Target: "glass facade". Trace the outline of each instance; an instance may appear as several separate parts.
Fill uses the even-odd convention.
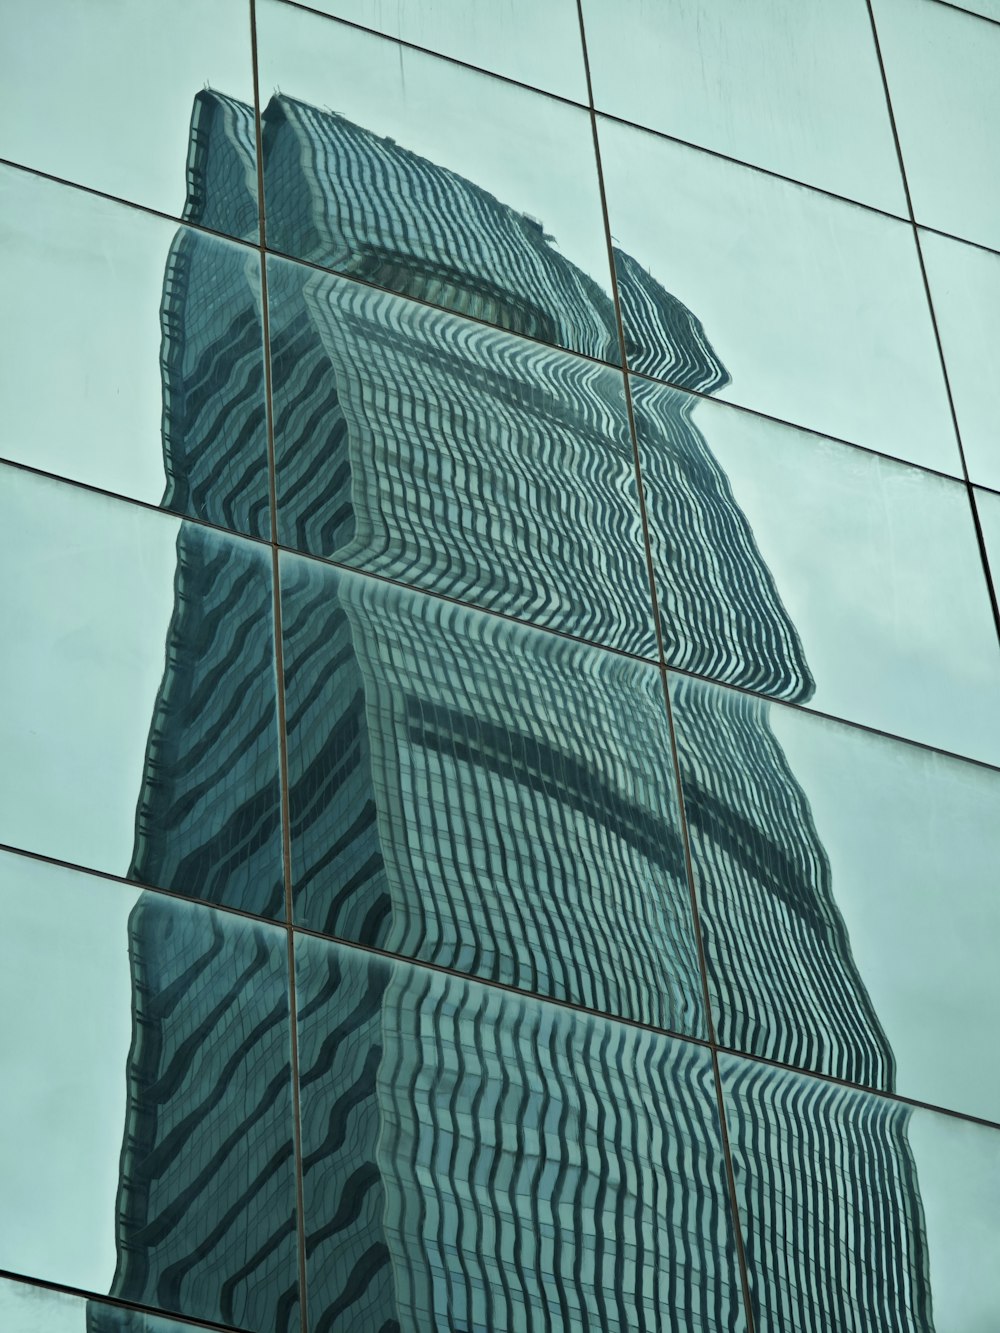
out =
[[[992,1333],[1000,1324],[1000,1051],[997,1046],[1000,831],[1000,444],[993,354],[1000,341],[1000,197],[991,163],[1000,123],[1000,7],[933,0],[504,0],[315,0],[11,0],[0,58],[3,338],[0,431],[3,794],[0,803],[0,1327],[21,1333],[635,1333]]]

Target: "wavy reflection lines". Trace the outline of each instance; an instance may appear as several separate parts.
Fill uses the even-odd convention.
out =
[[[640,654],[653,649],[621,372],[513,333],[608,357],[614,324],[609,298],[551,247],[541,227],[469,182],[337,116],[276,96],[263,116],[268,235],[281,248],[496,327],[280,260],[269,262],[279,536],[317,554]],[[700,989],[661,675],[656,666],[283,551],[280,560],[293,895],[297,923],[430,964],[681,1033],[703,1035]],[[413,966],[370,961],[326,941],[298,940],[307,1258],[315,1328],[626,1329],[742,1329],[709,1057],[700,1048]],[[186,1289],[223,1291],[223,1318],[284,1330],[294,1305],[285,1069],[283,1000],[268,1000],[257,1032],[242,1029],[236,997],[270,946],[249,926],[187,942],[138,908],[132,924],[135,1024],[119,1218],[120,1293],[174,1309]],[[720,1037],[742,1048],[892,1088],[892,1055],[853,959],[808,801],[775,739],[762,703],[682,682],[675,691],[684,786]],[[175,608],[145,766],[132,874],[228,905],[280,914],[269,560],[257,547],[186,523],[179,538]],[[837,1090],[775,1096],[735,1082],[749,1109],[737,1128],[753,1260],[782,1276],[783,1327],[820,1327],[841,1304],[874,1328],[890,1274],[929,1328],[917,1185],[899,1107],[869,1112]],[[788,700],[807,700],[814,686],[800,640],[750,528],[680,389],[633,380],[647,507],[671,664]],[[213,285],[191,282],[201,256],[174,249],[164,291],[165,458],[173,492],[215,517],[252,524],[257,428],[251,412],[253,271],[230,264]],[[641,367],[704,394],[729,380],[697,317],[621,254],[620,295],[660,358]],[[247,120],[236,103],[202,93],[193,122],[191,216],[247,221]],[[845,1237],[884,1254],[862,1278],[845,1274]],[[763,1179],[786,1211],[760,1218],[752,1186]],[[805,1246],[802,1217],[825,1229],[817,1252]],[[210,386],[234,406],[214,413]]]
[[[539,223],[500,202],[486,190],[343,117],[277,94],[264,110],[264,176],[269,240],[277,249],[368,280],[386,288],[492,322],[503,328],[613,361],[618,359],[613,307],[608,293],[554,250]]]
[[[399,1328],[396,1288],[386,1234],[387,1195],[378,1158],[382,1121],[377,1089],[384,1044],[382,1014],[385,979],[377,965],[369,969],[316,942],[299,940],[296,952],[303,1160],[304,1207],[307,1220],[306,1255],[311,1325],[315,1333],[362,1328],[378,1333],[395,1333]]]
[[[685,389],[710,394],[726,386],[731,378],[707,336],[703,324],[688,307],[658,282],[631,256],[616,247],[613,251],[623,323],[630,335],[626,344],[628,368],[633,372],[650,375]]]
[[[304,300],[304,289],[313,279],[296,266],[268,260],[270,350],[272,371],[280,539],[288,546],[331,557],[351,544],[357,528],[351,475],[352,449],[341,399],[341,388]]]
[[[161,312],[162,443],[167,483],[162,505],[174,512],[267,538],[269,534],[267,462],[262,341],[260,262],[257,254],[186,228],[178,231],[167,258]]]
[[[817,1318],[834,1319],[845,1310],[858,1320],[851,1326],[878,1328],[894,1333],[932,1333],[933,1325],[923,1214],[916,1168],[907,1133],[913,1109],[899,1102],[770,1067],[724,1058],[723,1077],[727,1090],[728,1115],[758,1327],[778,1329],[818,1328]],[[817,1189],[817,1169],[823,1173]]]
[[[383,783],[375,783],[366,698],[366,683],[354,646],[354,637],[347,611],[336,597],[325,596],[331,577],[300,562],[291,566],[283,561],[282,615],[286,642],[286,720],[290,771],[289,808],[296,918],[317,929],[366,944],[381,945],[386,937],[392,907],[383,849],[385,818],[379,814],[386,795]]]
[[[896,1062],[854,960],[844,920],[836,903],[829,860],[815,827],[809,803],[770,727],[768,702],[691,679],[674,678],[672,694],[678,727],[680,765],[697,887],[702,901],[706,957],[720,1041],[737,1049],[875,1087],[892,1089]]]
[[[303,1096],[312,1207],[310,1293],[319,1328],[396,1327],[386,1313],[394,1307],[401,1328],[623,1330],[655,1326],[668,1309],[685,1329],[741,1329],[743,1324],[713,1104],[711,1066],[703,1051],[636,1029],[611,1025],[405,965],[369,964],[319,940],[300,941],[304,1047],[311,1059]]]
[[[128,1099],[117,1213],[118,1267],[110,1293],[126,1300],[172,1310],[218,1311],[217,1317],[249,1328],[289,1329],[296,1300],[294,1255],[296,1243],[292,1157],[287,981],[283,964],[284,942],[278,933],[201,909],[179,909],[172,901],[145,893],[129,916],[129,946],[133,1001],[133,1037],[128,1066]]]
[[[302,549],[633,652],[652,655],[655,646],[642,553],[642,535],[621,375],[606,367],[336,278],[280,263],[270,267],[281,523]]]
[[[282,911],[279,798],[276,767],[277,724],[273,685],[270,568],[265,551],[187,522],[178,532],[173,611],[167,631],[164,673],[152,717],[136,817],[136,833],[129,876],[141,882],[166,887],[209,901],[277,917]]]
[[[677,390],[639,380],[631,382],[660,602],[664,649],[669,663],[681,669],[725,681],[784,700],[805,701],[813,694],[814,682],[799,635],[758,546],[752,528],[736,501],[730,483],[693,418],[699,400]]]
[[[369,923],[360,941],[488,978],[685,1031],[698,1026],[697,983],[675,802],[663,770],[668,739],[659,676],[652,668],[392,587],[290,557],[283,563],[292,798],[300,849],[296,863],[297,909],[306,921],[343,936],[346,924]],[[368,810],[376,812],[382,866],[366,858],[371,875],[353,880],[355,894],[345,893],[346,873],[331,866],[327,849],[343,845],[342,830]],[[313,799],[313,787],[327,784],[337,769],[351,811]],[[314,637],[335,635],[333,654]],[[364,766],[370,771],[370,796],[364,792]],[[324,737],[335,734],[344,740],[331,748]]]
[[[236,237],[257,241],[259,234],[255,108],[207,87],[194,96],[186,171],[186,200],[183,214],[184,220]]]

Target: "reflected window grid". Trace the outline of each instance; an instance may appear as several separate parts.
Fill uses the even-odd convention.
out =
[[[132,1035],[115,1055],[129,1089],[108,1243],[118,1256],[112,1279],[53,1245],[9,1264],[27,1277],[95,1292],[89,1301],[19,1282],[0,1283],[0,1305],[29,1332],[189,1333],[173,1315],[260,1333],[323,1327],[634,1328],[668,1317],[710,1330],[810,1326],[838,1312],[921,1333],[991,1319],[1000,1303],[986,1260],[1000,1220],[980,1179],[999,1180],[1000,1093],[954,1050],[954,1034],[995,1001],[986,960],[946,948],[930,950],[938,885],[891,855],[916,807],[950,818],[969,863],[948,924],[997,938],[987,885],[999,748],[994,531],[992,476],[980,358],[987,306],[970,311],[968,246],[925,231],[928,288],[898,279],[915,312],[934,302],[962,438],[956,448],[929,327],[906,349],[901,322],[882,373],[927,377],[926,443],[882,433],[893,412],[875,381],[846,427],[824,412],[826,385],[790,404],[683,254],[643,250],[644,218],[628,218],[636,254],[614,238],[631,204],[614,180],[614,135],[602,141],[613,249],[606,269],[601,210],[585,155],[562,184],[584,203],[580,233],[554,237],[538,180],[467,178],[421,84],[422,68],[479,88],[515,140],[529,92],[435,62],[433,51],[586,104],[577,32],[554,0],[534,20],[553,50],[543,61],[524,32],[424,28],[400,6],[397,32],[365,36],[337,18],[380,28],[363,4],[328,0],[323,18],[268,0],[257,5],[270,256],[257,235],[257,141],[249,80],[194,94],[183,211],[169,194],[166,154],[142,180],[86,166],[75,141],[14,147],[18,163],[185,218],[163,262],[159,421],[141,465],[94,439],[92,458],[57,451],[57,429],[26,407],[1,457],[118,499],[2,467],[25,535],[80,568],[82,621],[98,613],[88,552],[103,529],[105,568],[130,559],[172,581],[152,648],[116,639],[111,665],[160,684],[130,743],[138,783],[130,861],[73,794],[82,756],[59,798],[70,817],[54,838],[41,809],[67,753],[28,747],[37,780],[12,804],[2,874],[30,906],[9,937],[31,939],[30,913],[64,892],[84,921],[127,901]],[[825,479],[831,541],[879,556],[878,526],[835,524],[871,495],[949,653],[897,615],[891,652],[926,664],[894,707],[863,685],[864,654],[833,656],[797,598],[796,523],[756,496],[740,469],[755,433],[765,473],[792,478],[797,448]],[[710,117],[674,124],[661,108],[631,110],[638,154],[676,138],[747,163],[845,197],[845,228],[884,227],[862,204],[904,215],[876,84],[852,108],[873,130],[864,171],[847,183],[834,139],[805,167],[768,117],[804,93],[780,88],[737,148]],[[305,35],[363,53],[388,93],[396,78],[439,158],[360,118],[365,96],[346,87],[335,109],[310,90]],[[892,35],[891,2],[877,4],[906,170],[916,173],[916,222],[994,245],[986,208],[936,213],[907,84],[919,59]],[[72,625],[49,577],[8,614],[53,600],[35,647],[98,679],[106,657]],[[873,867],[910,887],[913,966],[892,967],[878,945],[888,926],[863,905]],[[284,939],[295,940],[300,1143],[297,1148]],[[945,533],[944,577],[923,576],[906,521]],[[590,110],[612,113],[621,57],[603,48]],[[856,22],[836,55],[872,82],[874,42]],[[144,215],[107,204],[96,224],[138,249]],[[109,1066],[82,1070],[80,1108],[96,1116],[113,1083]],[[892,775],[867,797],[882,823],[846,797],[853,768]],[[43,1035],[25,1059],[42,1105],[55,1094]],[[213,41],[224,45],[243,6],[219,2]],[[570,142],[575,110],[537,95],[535,113],[559,115]],[[122,876],[150,890],[57,868],[36,856]],[[277,582],[251,536],[283,548]],[[719,162],[720,198],[746,169]],[[833,631],[879,634],[857,613]],[[659,604],[651,605],[644,564],[648,540]],[[700,932],[687,894],[686,854],[693,872]],[[110,380],[94,421],[117,409]],[[655,278],[675,267],[683,299]],[[606,7],[587,0],[591,37]],[[115,836],[129,844],[126,796]],[[0,1203],[0,1246],[14,1215]]]

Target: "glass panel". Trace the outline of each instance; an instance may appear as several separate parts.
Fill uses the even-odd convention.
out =
[[[994,588],[1000,595],[1000,496],[977,488],[974,494],[990,568],[990,574]]]
[[[927,466],[958,474],[960,464],[912,228],[901,222],[733,164],[633,128],[602,120],[600,134],[629,365],[632,369],[731,400],[773,416]]]
[[[14,628],[17,650],[3,655],[0,671],[0,740],[7,778],[0,810],[0,842],[251,911],[276,915],[283,909],[270,567],[267,548],[6,466],[0,477],[0,545],[5,576],[0,593],[3,623]]]
[[[958,483],[647,381],[632,381],[668,662],[672,665],[979,759],[1000,763],[1000,715],[996,707],[1000,654],[966,490]]]
[[[239,236],[257,236],[256,162],[249,11],[245,0],[135,0],[87,0],[11,0],[6,6],[6,39],[0,51],[0,157],[178,216]]]
[[[756,1326],[759,1330],[836,1328],[885,1330],[889,1333],[922,1333],[991,1329],[1000,1297],[995,1261],[1000,1231],[1000,1132],[949,1116],[916,1109],[893,1100],[732,1057],[722,1057],[721,1066]]]
[[[997,423],[1000,418],[1000,380],[994,372],[993,350],[1000,344],[1000,256],[923,230],[920,238],[970,478],[1000,490],[1000,452]]]
[[[906,204],[866,0],[769,0],[747,5],[744,0],[677,0],[653,6],[645,0],[583,0],[595,105],[601,110],[793,178],[906,216]]]
[[[523,1330],[687,1328],[737,1333],[745,1329],[709,1054],[702,1048],[405,964],[393,964],[311,938],[299,938],[296,955],[310,1317],[316,1327],[331,1330],[394,1328]]]
[[[282,561],[292,854],[298,919],[312,928],[496,981],[684,1032],[701,1032],[700,993],[660,674],[648,665],[297,557]]]
[[[0,1324],[11,1333],[199,1333],[197,1326],[101,1301],[73,1296],[27,1283],[0,1279]]]
[[[1,452],[8,458],[196,517],[265,537],[269,536],[266,422],[260,298],[260,264],[256,252],[16,170],[0,168],[0,204],[4,214],[0,277],[5,314],[0,342],[0,400],[3,404]]]
[[[1000,117],[1000,27],[933,0],[875,0],[873,7],[915,216],[920,222],[1000,249],[1000,190],[996,169],[996,146]]]
[[[671,686],[687,821],[716,1028],[722,1045],[988,1118],[1000,1119],[1000,1071],[995,1060],[969,1057],[995,1047],[995,1015],[1000,995],[994,948],[1000,929],[995,867],[1000,863],[1000,773],[688,678],[672,677]]]
[[[994,20],[1000,22],[1000,0],[963,0],[962,4],[958,7]]]
[[[296,1296],[296,1248],[285,932],[240,917],[2,852],[0,882],[5,927],[0,936],[0,1059],[3,1087],[17,1091],[0,1105],[0,1268],[248,1329],[291,1329]]]
[[[511,0],[471,3],[466,0],[398,0],[390,7],[381,0],[313,0],[311,8],[481,67],[559,95],[586,103],[588,97],[576,0],[533,0],[529,6]]]
[[[277,250],[532,337],[618,362],[619,352],[590,116],[580,109],[273,0],[262,0],[257,10],[264,125],[263,145],[268,244]]]
[[[285,544],[635,653],[655,656],[656,648],[622,372],[302,265],[269,260],[269,292],[280,531]]]

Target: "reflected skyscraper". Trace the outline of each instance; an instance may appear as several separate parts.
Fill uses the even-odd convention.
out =
[[[129,954],[132,974],[133,1026],[116,1222],[118,1263],[111,1294],[128,1301],[167,1308],[217,1308],[219,1319],[246,1327],[290,1328],[296,1305],[296,1287],[286,1285],[286,1274],[295,1271],[296,1225],[288,1188],[293,1151],[291,1086],[287,1040],[288,997],[273,959],[281,944],[270,946],[244,921],[227,929],[207,911],[179,917],[168,900],[149,892],[141,896],[129,917]],[[246,995],[252,994],[259,1008],[248,1014]],[[101,1323],[91,1320],[90,1333],[99,1333]]]
[[[277,95],[262,116],[268,225],[287,238],[302,233],[296,252],[364,282],[278,261],[268,267],[279,532],[284,544],[401,582],[579,636],[544,633],[295,556],[281,559],[293,883],[296,920],[321,932],[680,1033],[699,1032],[699,984],[659,672],[578,639],[650,657],[656,651],[611,298],[564,258],[537,223],[485,191],[343,118]],[[733,1269],[702,1250],[726,1218],[710,1213],[720,1160],[697,1148],[705,1103],[691,1047],[668,1059],[654,1041],[623,1026],[617,1047],[597,1023],[582,1036],[583,1058],[557,1043],[543,1013],[502,1049],[489,1018],[493,992],[404,965],[389,969],[335,961],[303,966],[304,1169],[314,1327],[653,1328],[667,1304],[678,1328],[736,1330],[743,1325]],[[722,1042],[847,1079],[892,1088],[893,1056],[855,964],[807,802],[763,709],[749,693],[708,702],[695,680],[676,685],[690,835],[714,872],[699,889],[705,956]],[[266,1087],[248,1097],[246,1071],[265,1033],[238,1033],[226,1009],[201,1014],[196,979],[207,968],[244,973],[253,959],[232,958],[212,940],[163,942],[152,907],[132,915],[134,1032],[114,1292],[139,1302],[165,1297],[145,1290],[144,1249],[181,1281],[212,1282],[212,1248],[236,1234],[246,1253],[242,1272],[251,1303],[295,1221],[264,1214],[269,1168],[290,1146],[280,1129],[285,1092]],[[280,811],[259,756],[274,743],[265,573],[257,576],[197,523],[179,535],[175,609],[152,723],[131,874],[162,883],[164,863],[190,876],[192,894],[278,918],[285,907],[272,849]],[[795,702],[814,688],[797,632],[730,488],[692,416],[695,393],[711,393],[729,380],[697,317],[638,265],[615,255],[622,307],[660,353],[631,369],[669,379],[675,388],[635,381],[634,410],[642,428],[649,526],[663,539],[660,626],[669,661]],[[834,1083],[784,1098],[781,1071],[753,1066],[749,1093],[787,1128],[773,1210],[747,1221],[749,1242],[785,1277],[781,1308],[764,1308],[762,1327],[827,1328],[833,1311],[850,1309],[844,1327],[931,1330],[919,1195],[906,1134],[907,1108],[886,1100],[877,1113]],[[163,296],[164,454],[168,505],[264,534],[262,424],[244,404],[262,313],[249,271],[235,258],[199,275],[199,233],[184,233],[170,254]],[[253,111],[212,93],[199,94],[192,125],[188,220],[256,236]],[[481,1107],[492,1081],[520,1077],[527,1134],[504,1132]],[[586,1151],[613,1154],[612,1184],[588,1196]],[[418,1124],[441,1081],[454,1080],[449,1124]],[[227,1172],[238,1170],[243,1209],[217,1217],[213,1203]],[[488,1163],[475,1198],[454,1163],[463,1150]],[[556,1223],[535,1218],[525,1200],[532,1192],[565,1200]],[[274,1299],[279,1329],[291,1327],[294,1293]],[[762,1131],[747,1121],[735,1136],[751,1157]],[[603,1107],[623,1107],[616,1128],[593,1130]],[[213,1125],[243,1124],[240,1144],[214,1137]],[[511,1069],[543,1069],[541,1091]]]

